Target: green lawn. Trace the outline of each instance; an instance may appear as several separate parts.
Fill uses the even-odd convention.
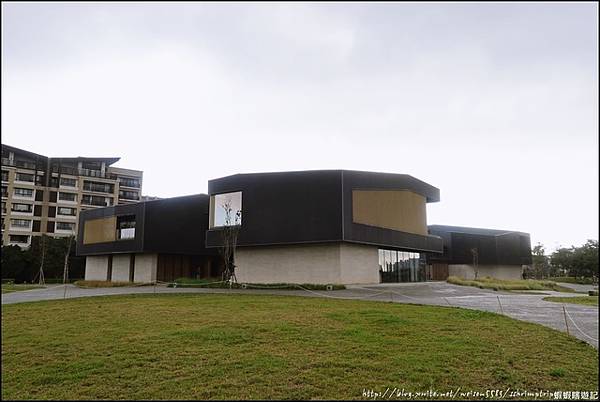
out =
[[[559,285],[555,282],[546,280],[533,280],[529,279],[525,280],[503,280],[489,277],[479,278],[476,280],[466,280],[451,275],[447,280],[448,283],[459,285],[478,287],[482,289],[502,290],[511,291],[534,290],[551,290],[570,293],[576,293],[576,291],[567,287]]]
[[[2,294],[7,293],[11,293],[11,292],[28,290],[35,289],[44,288],[44,286],[35,285],[19,284],[2,284],[1,287],[1,292]]]
[[[543,300],[561,303],[567,303],[587,305],[594,306],[598,306],[598,296],[583,296],[579,297],[547,297],[543,298]]]
[[[421,306],[378,302],[283,296],[224,294],[137,295],[98,297],[8,305],[2,307],[2,399],[296,399],[363,399],[362,392],[367,389],[384,392],[387,386],[413,391],[461,389],[484,391],[488,389],[565,390],[596,391],[598,387],[598,353],[596,349],[563,333],[539,325],[518,321],[492,313],[448,307]]]

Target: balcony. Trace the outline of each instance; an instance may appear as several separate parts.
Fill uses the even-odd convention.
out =
[[[103,197],[85,196],[85,194],[82,198],[81,203],[83,205],[90,206],[107,207],[112,205],[111,199],[107,200]]]
[[[116,179],[113,175],[105,173],[99,170],[81,168],[77,168],[67,167],[62,166],[60,169],[60,174],[66,174],[74,176],[81,176],[94,177],[110,179]]]
[[[84,180],[83,190],[85,191],[98,192],[102,193],[111,194],[113,193],[113,186],[109,184],[105,184],[93,183],[85,181]]]
[[[123,191],[119,191],[119,199],[125,200],[138,201],[139,201],[139,194],[135,192]]]
[[[7,158],[2,158],[2,165],[5,166],[10,166],[36,170],[36,164],[32,162],[16,160],[11,161]]]

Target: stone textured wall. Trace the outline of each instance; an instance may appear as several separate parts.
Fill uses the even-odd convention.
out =
[[[152,282],[156,280],[157,270],[158,254],[136,254],[135,261],[134,278],[134,282],[145,283]]]
[[[378,249],[376,246],[348,243],[340,243],[340,269],[341,267],[340,283],[345,284],[372,284],[379,283]]]
[[[103,255],[101,256],[87,256],[86,259],[85,276],[85,280],[91,280],[106,281],[108,273],[108,255]]]
[[[498,279],[513,280],[522,279],[522,265],[479,265],[479,278],[488,277],[492,277]],[[475,278],[475,271],[473,265],[457,264],[452,264],[448,266],[449,272],[449,276],[456,276],[461,278],[470,280]]]
[[[111,281],[118,282],[129,282],[130,260],[130,254],[114,254],[112,264],[112,276]]]
[[[379,283],[377,247],[351,244],[347,243],[326,243],[324,244],[310,244],[287,246],[255,247],[239,247],[236,252],[236,275],[239,282],[254,283],[300,283],[323,284]]]

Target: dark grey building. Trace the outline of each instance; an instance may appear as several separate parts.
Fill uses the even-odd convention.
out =
[[[135,205],[119,206],[81,213],[77,250],[79,255],[87,256],[86,279],[129,280],[139,282],[174,279],[178,277],[216,277],[221,270],[218,252],[222,242],[222,228],[228,225],[239,225],[238,245],[235,258],[237,280],[249,283],[368,283],[422,281],[448,277],[440,274],[439,264],[458,265],[457,259],[448,260],[448,249],[463,243],[446,241],[447,234],[427,226],[426,203],[440,201],[439,189],[408,175],[341,170],[318,170],[313,171],[238,174],[208,181],[208,194],[144,202]],[[487,256],[491,249],[481,247],[481,254],[501,264],[516,264],[516,260],[505,259],[514,245],[514,236],[502,235],[492,256]],[[528,249],[528,242],[518,243],[524,254]],[[462,253],[462,245],[451,256],[455,259]]]

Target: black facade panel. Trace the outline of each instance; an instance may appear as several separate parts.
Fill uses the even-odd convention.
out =
[[[354,242],[364,244],[371,244],[376,245],[382,248],[412,251],[430,252],[437,253],[442,252],[443,242],[441,238],[434,236],[425,236],[365,225],[353,223],[347,231],[345,241]]]
[[[497,264],[496,240],[493,236],[477,235],[462,233],[452,233],[452,264],[473,264],[473,254],[471,250],[475,247],[477,250],[479,264]]]
[[[205,246],[205,235],[208,228],[209,198],[207,194],[201,194],[146,202],[145,209],[144,252],[150,252],[176,254],[205,255],[215,254],[219,251],[215,249],[207,250]]]
[[[522,265],[528,265],[532,264],[531,244],[529,235],[519,234],[519,243],[521,262]]]
[[[444,262],[450,264],[473,264],[472,248],[478,248],[478,264],[505,265],[526,265],[531,264],[531,253],[530,236],[526,233],[500,230],[437,225],[429,226],[429,232],[442,237],[444,244],[444,253],[440,255],[428,255],[428,261],[433,262]]]
[[[497,257],[498,264],[505,265],[522,265],[521,250],[520,238],[519,234],[514,232],[496,236]]]
[[[35,201],[43,201],[43,197],[44,191],[42,190],[37,189],[35,192]]]
[[[340,171],[306,171],[304,172],[293,172],[246,174],[236,175],[209,181],[208,185],[209,195],[242,191],[242,223],[238,240],[239,246],[342,241],[341,178]],[[206,239],[208,247],[215,247],[222,243],[220,230],[208,230]]]

